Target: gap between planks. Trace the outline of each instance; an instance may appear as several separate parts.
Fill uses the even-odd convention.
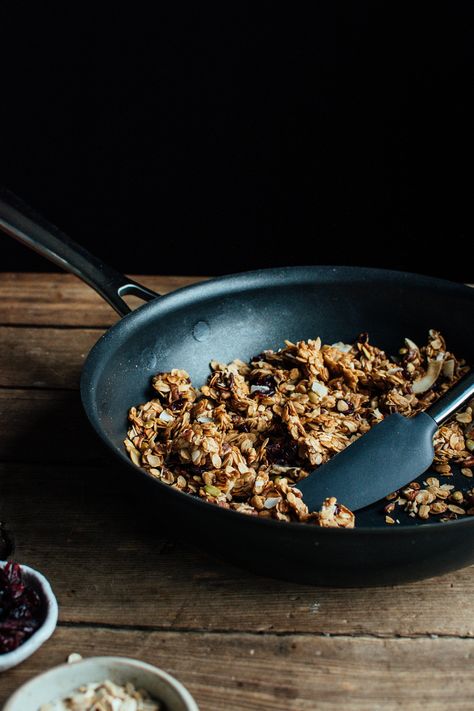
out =
[[[336,639],[385,640],[416,640],[420,639],[465,640],[474,640],[474,632],[469,634],[419,633],[411,634],[396,633],[398,634],[359,632],[313,632],[293,630],[268,630],[254,631],[250,629],[222,628],[216,627],[210,628],[206,627],[198,628],[181,627],[175,626],[171,627],[144,625],[96,622],[65,621],[59,620],[58,627],[74,629],[80,629],[125,631],[137,631],[151,633],[179,633],[197,635],[203,634],[230,635],[240,634],[249,636],[254,635],[259,638],[265,636],[284,638],[288,637]]]

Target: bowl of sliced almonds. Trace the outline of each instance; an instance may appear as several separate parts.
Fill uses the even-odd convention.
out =
[[[184,686],[165,671],[136,659],[108,656],[83,659],[78,655],[71,655],[70,659],[78,659],[51,669],[30,680],[15,692],[6,703],[2,711],[88,711],[101,708],[124,711],[199,711],[197,704]]]

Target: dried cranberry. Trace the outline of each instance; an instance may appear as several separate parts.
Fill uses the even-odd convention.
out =
[[[252,357],[250,361],[251,364],[258,363],[264,361],[266,361],[267,357],[267,355],[271,352],[269,351],[264,351]]]
[[[173,456],[168,457],[167,464],[175,475],[183,475],[187,478],[189,476],[201,476],[206,469],[203,467],[197,466],[191,463],[181,462],[175,455],[171,455]]]
[[[179,398],[171,403],[170,408],[173,411],[181,410],[184,406],[186,404],[186,400],[183,398]]]
[[[250,429],[245,418],[242,416],[231,412],[230,415],[232,423],[232,427],[240,432],[244,432],[246,433],[250,432]]]
[[[357,338],[357,342],[358,342],[362,344],[367,344],[369,341],[369,336],[367,332],[361,332]]]
[[[296,441],[286,438],[280,438],[276,439],[270,439],[266,448],[266,456],[269,464],[277,464],[285,466],[296,466],[298,463],[298,446]]]
[[[23,583],[20,565],[9,561],[0,572],[0,653],[5,653],[14,650],[30,637],[41,624],[44,617],[41,600],[37,592],[31,587]]]

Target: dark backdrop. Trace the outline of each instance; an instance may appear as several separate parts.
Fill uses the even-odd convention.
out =
[[[445,4],[441,11],[432,7],[420,18],[398,4],[382,10],[379,3],[355,3],[335,10],[332,3],[314,4],[310,15],[297,2],[280,11],[271,3],[204,5],[187,2],[168,6],[158,4],[101,18],[67,7],[59,18],[20,5],[17,17],[2,9],[1,146],[0,181],[25,199],[65,231],[122,270],[132,273],[220,273],[282,264],[329,263],[386,266],[473,282],[472,266],[467,256],[472,238],[473,146],[472,98],[474,73],[472,12],[470,3]],[[32,269],[47,270],[53,267],[1,235],[0,270]]]

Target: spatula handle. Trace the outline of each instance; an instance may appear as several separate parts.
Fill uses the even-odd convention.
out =
[[[455,385],[441,398],[428,408],[425,412],[433,418],[439,427],[465,404],[472,398],[474,398],[474,371],[471,371],[465,376]]]

